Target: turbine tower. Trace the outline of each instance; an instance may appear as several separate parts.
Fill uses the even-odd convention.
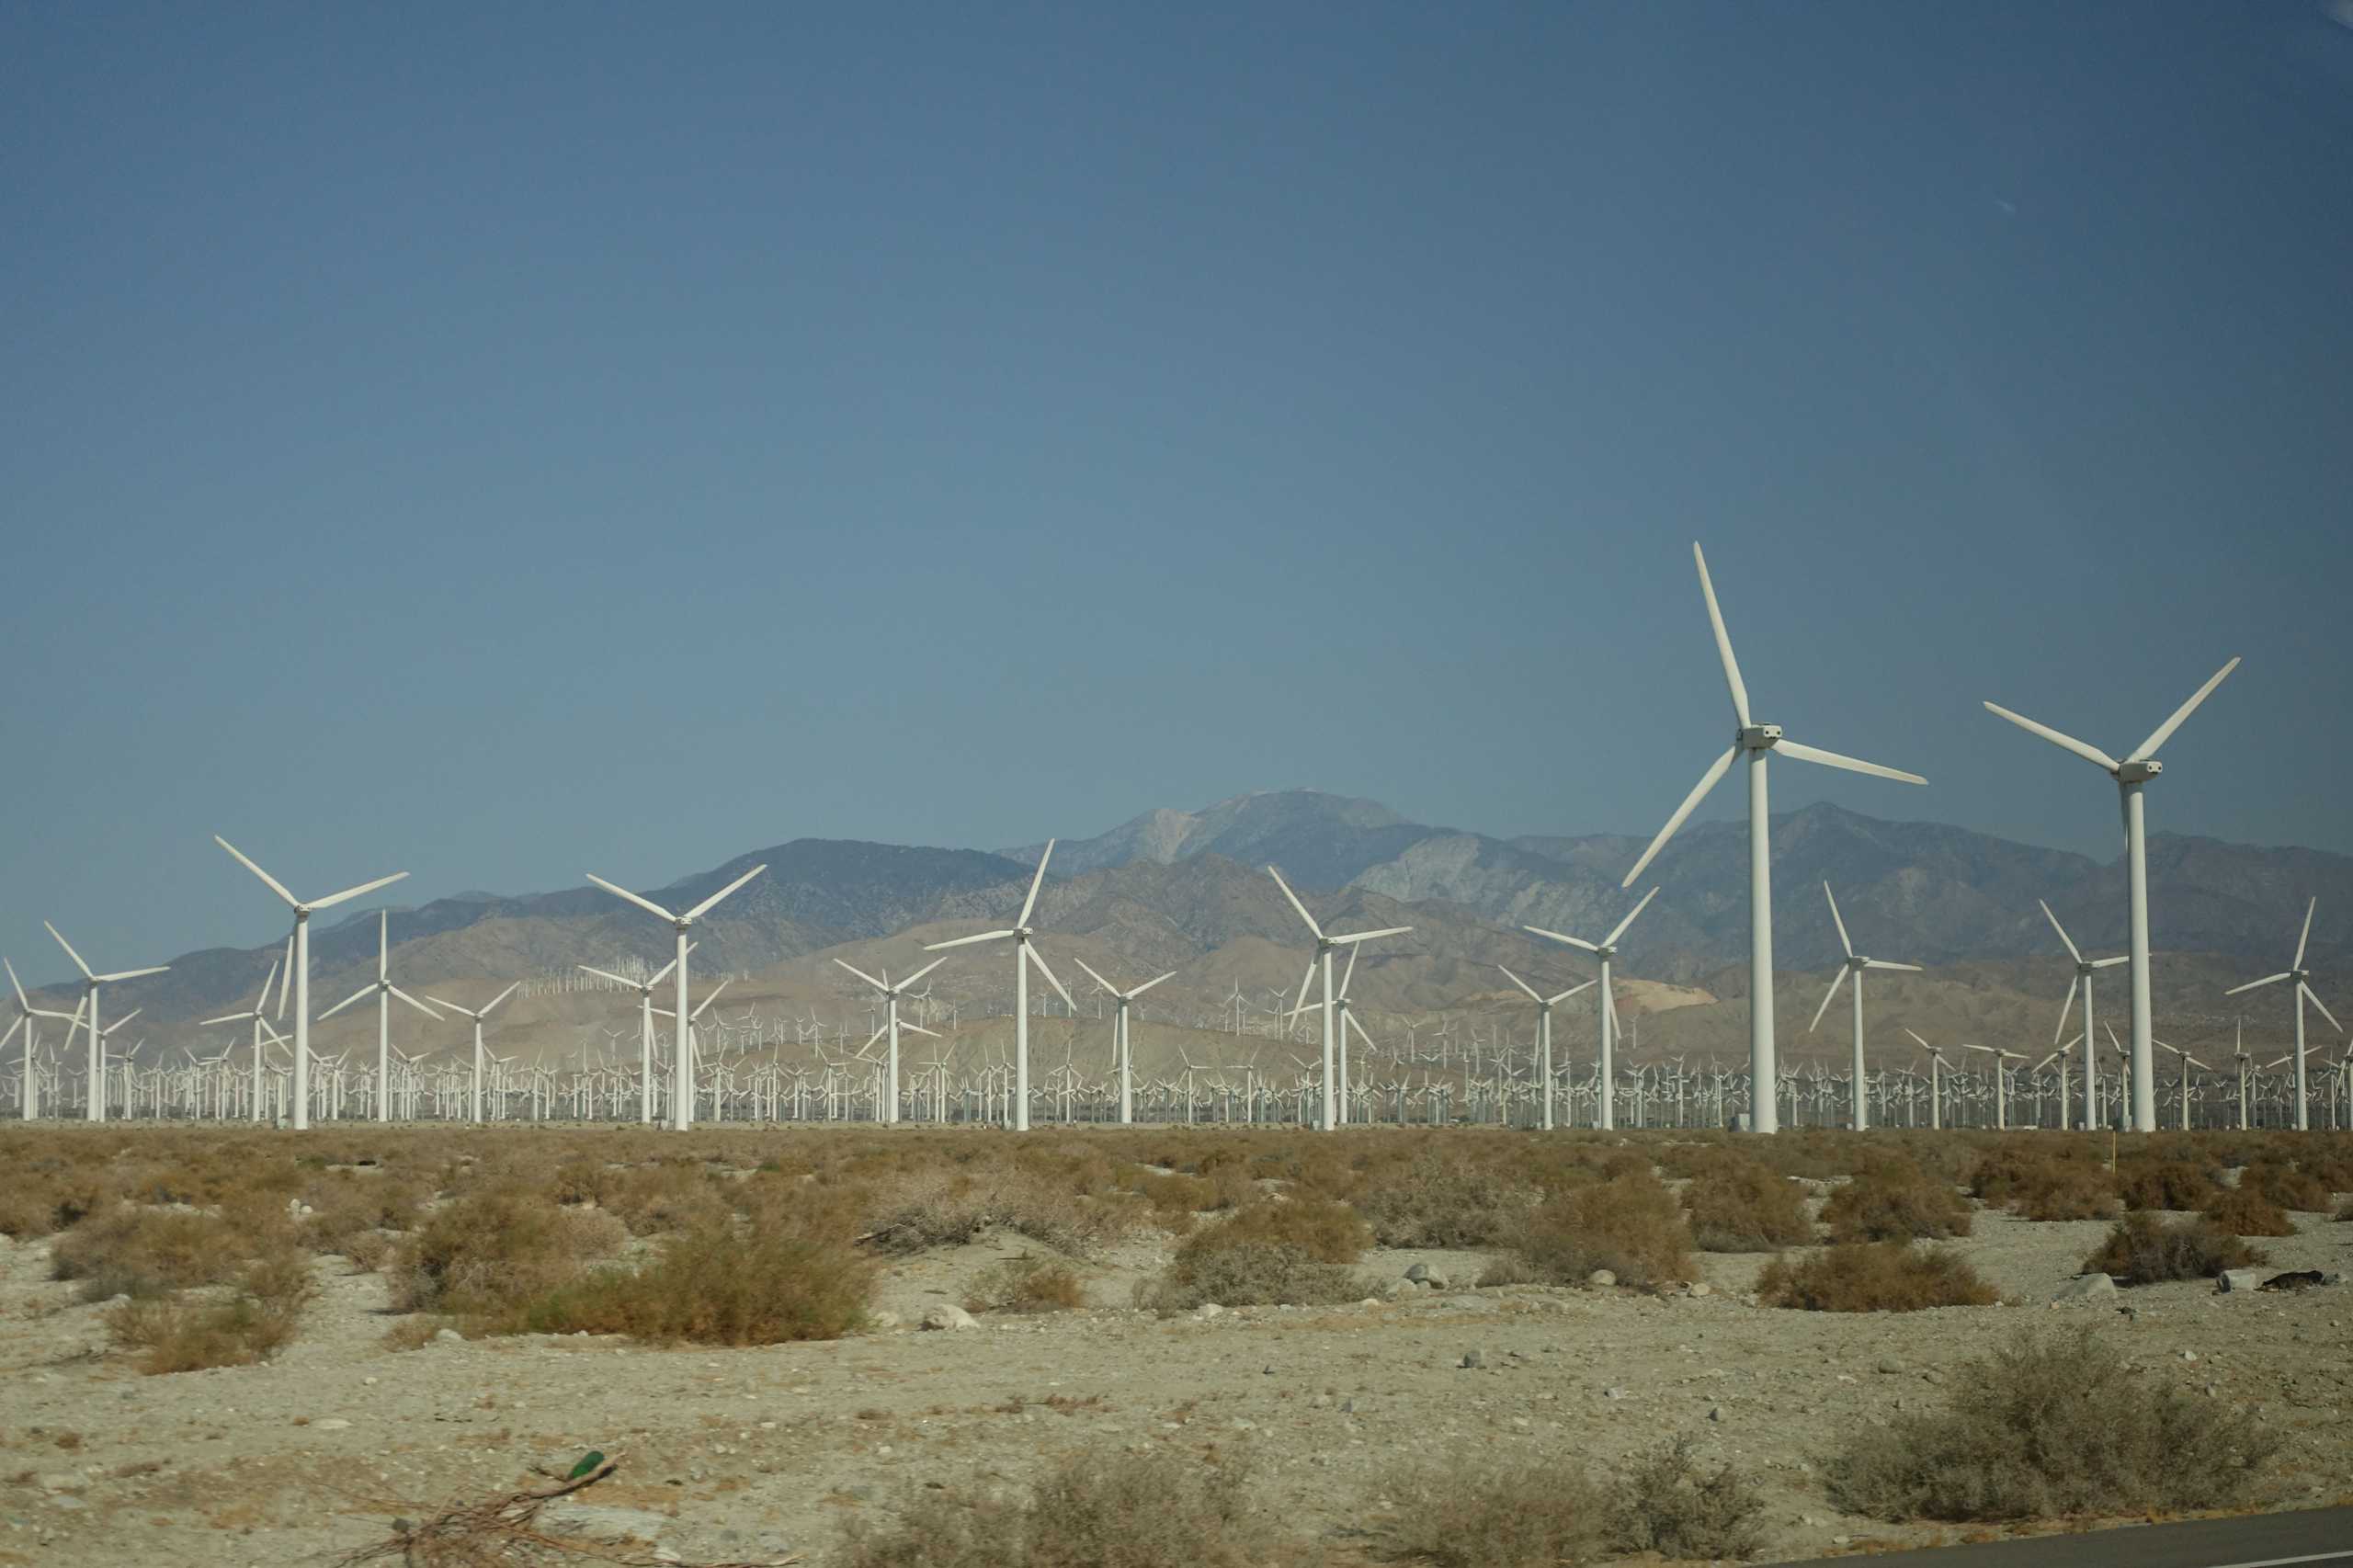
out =
[[[1599,962],[1600,1000],[1597,1008],[1599,1034],[1598,1069],[1601,1090],[1597,1097],[1597,1129],[1606,1131],[1614,1130],[1614,1048],[1618,1027],[1610,970],[1618,943],[1659,890],[1655,885],[1598,945],[1569,935],[1533,926],[1522,927],[1529,932],[1593,954]],[[1546,1021],[1546,1037],[1549,1041],[1549,1017]]]
[[[402,870],[308,903],[297,898],[283,885],[217,834],[216,842],[282,899],[292,910],[293,925],[288,963],[295,997],[292,1096],[294,1130],[302,1131],[309,1128],[308,1082],[310,1018],[308,927],[311,915],[404,879],[409,873]]]
[[[1989,711],[2098,767],[2115,779],[2120,790],[2127,848],[2130,908],[2131,1130],[2144,1132],[2156,1131],[2154,1091],[2143,791],[2146,783],[2162,775],[2162,765],[2154,755],[2241,662],[2234,656],[2143,743],[2120,761],[2083,742],[1987,700],[1983,704]]]
[[[904,992],[947,960],[936,960],[894,984],[886,976],[880,980],[835,957],[833,961],[874,989],[886,1000],[886,1018],[882,1031],[888,1033],[888,1051],[885,1073],[885,1102],[878,1119],[887,1126],[898,1122],[901,1054],[900,1035],[903,1027],[928,1034],[933,1032],[912,1025],[903,1025],[899,1016],[899,1002]]]
[[[396,999],[438,1022],[442,1017],[393,984],[388,978],[388,911],[380,911],[379,964],[375,980],[320,1016],[322,1022],[373,994],[378,1001],[378,1040],[377,1082],[372,1119],[381,1123],[390,1120],[390,1002]]]
[[[1320,961],[1322,975],[1322,1092],[1318,1130],[1335,1131],[1345,1085],[1336,1085],[1336,1035],[1339,1014],[1334,1006],[1333,953],[1337,947],[1356,945],[1379,937],[1407,933],[1412,927],[1392,927],[1344,935],[1326,935],[1272,865],[1267,868],[1290,903],[1308,926],[1316,942],[1316,956],[1310,960],[1310,974]]]
[[[697,920],[767,869],[764,864],[756,866],[683,914],[675,914],[643,897],[588,873],[588,880],[597,886],[653,914],[674,927],[676,950],[671,968],[675,979],[676,1000],[675,1015],[680,1021],[673,1064],[673,1127],[681,1132],[691,1129],[694,1095],[693,1065],[689,1047],[688,965],[689,930]]]
[[[2082,990],[2085,1010],[2083,1073],[2083,1125],[2086,1131],[2097,1128],[2100,1109],[2095,1035],[2093,977],[2098,970],[2129,961],[2129,955],[2120,955],[2094,960],[2085,959],[2044,900],[2037,901],[2073,960],[2075,969],[2053,1038],[2054,1048],[2062,1039],[2078,984]],[[2061,1110],[2061,1130],[2065,1131],[2065,1108],[2063,1096]]]
[[[1075,1014],[1074,1001],[1031,944],[1035,932],[1029,923],[1056,841],[1051,838],[1040,857],[1015,926],[926,945],[925,950],[934,951],[1008,938],[1013,940],[1016,1001],[1015,1080],[1011,1122],[1015,1131],[1028,1131],[1029,1125],[1029,985],[1028,966],[1033,964]]]
[[[1176,971],[1168,971],[1123,993],[1080,960],[1073,959],[1115,1002],[1115,1045],[1120,1074],[1120,1123],[1125,1125],[1132,1124],[1132,1056],[1130,1028],[1130,1007],[1135,998],[1174,975]]]
[[[103,974],[95,973],[51,923],[43,921],[47,928],[84,976],[85,1008],[77,1008],[77,1013],[86,1012],[85,1022],[90,1039],[85,1099],[85,1119],[96,1123],[105,1121],[105,1034],[111,1031],[100,1029],[99,990],[103,984],[166,971],[169,966],[156,966]],[[69,1028],[66,1049],[71,1049],[71,1031]]]
[[[2309,901],[2307,914],[2290,969],[2233,988],[2224,994],[2237,994],[2284,981],[2291,982],[2294,1005],[2293,1085],[2295,1097],[2294,1126],[2298,1131],[2308,1131],[2308,1090],[2305,1034],[2304,1005],[2308,1000],[2341,1034],[2345,1031],[2309,986],[2310,971],[2304,969],[2303,962],[2317,897]]]
[[[1856,954],[1827,881],[1823,886],[1846,958],[1809,1027],[1809,1034],[1814,1031],[1843,983],[1852,977],[1852,1129],[1859,1131],[1868,1130],[1865,1087],[1866,1072],[1863,996],[1863,973],[1869,970],[1919,972],[1921,965],[1881,960]]]
[[[1699,545],[1692,546],[1708,615],[1726,680],[1736,723],[1734,742],[1708,769],[1620,883],[1629,889],[1688,817],[1722,779],[1735,759],[1746,756],[1749,795],[1751,960],[1751,1129],[1769,1134],[1778,1130],[1778,1073],[1774,1036],[1768,757],[1774,753],[1821,765],[1916,785],[1927,782],[1920,776],[1787,741],[1779,725],[1753,722],[1747,696]]]

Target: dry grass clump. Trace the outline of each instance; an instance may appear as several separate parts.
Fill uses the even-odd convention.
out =
[[[313,1210],[300,1220],[298,1229],[301,1243],[314,1252],[348,1254],[353,1239],[386,1230],[404,1231],[414,1223],[427,1195],[421,1183],[385,1176],[362,1176],[347,1169],[324,1173],[303,1191],[302,1199]]]
[[[78,1225],[53,1244],[51,1259],[52,1278],[81,1281],[78,1293],[84,1301],[99,1301],[120,1295],[153,1299],[181,1289],[225,1282],[236,1272],[243,1251],[229,1226],[219,1216],[191,1210],[152,1209],[121,1204]]]
[[[974,1313],[999,1312],[1033,1312],[1076,1309],[1084,1304],[1084,1286],[1076,1271],[1060,1260],[1027,1256],[999,1261],[979,1274],[969,1287],[962,1305]]]
[[[180,1294],[124,1302],[107,1315],[107,1327],[116,1347],[140,1352],[140,1370],[150,1375],[254,1364],[282,1348],[294,1338],[302,1310],[316,1292],[302,1255],[282,1251],[248,1264],[228,1301],[196,1302]]]
[[[840,1568],[1242,1568],[1263,1561],[1269,1527],[1246,1499],[1246,1476],[1233,1461],[1207,1465],[1176,1451],[1157,1450],[1148,1453],[1089,1452],[1069,1459],[1041,1480],[1026,1501],[969,1496],[928,1488],[913,1494],[892,1522],[850,1521]]]
[[[644,1236],[707,1227],[722,1222],[732,1210],[717,1182],[700,1159],[674,1156],[653,1165],[601,1173],[592,1195],[597,1205],[618,1218],[633,1236]]]
[[[2200,1216],[2233,1235],[2279,1237],[2296,1233],[2285,1210],[2263,1192],[2245,1183],[2237,1188],[2221,1188],[2209,1197],[2199,1211]]]
[[[1295,1247],[1320,1263],[1347,1264],[1357,1261],[1372,1237],[1370,1228],[1352,1208],[1342,1203],[1310,1197],[1294,1199],[1267,1199],[1243,1206],[1222,1223],[1204,1233],[1204,1244],[1212,1247],[1263,1243]]]
[[[2116,1180],[2123,1202],[2129,1210],[2194,1210],[2222,1187],[2212,1166],[2205,1162],[2168,1152],[2120,1160]]]
[[[1814,1240],[1814,1228],[1801,1191],[1791,1181],[1757,1162],[1736,1156],[1728,1156],[1699,1165],[1683,1194],[1696,1246],[1708,1252],[1758,1252],[1807,1244]]]
[[[2216,1507],[2240,1500],[2279,1443],[2254,1417],[2189,1397],[2131,1371],[2114,1349],[2088,1331],[2021,1340],[1969,1364],[1949,1381],[1943,1410],[1897,1415],[1890,1426],[1859,1428],[1826,1467],[1831,1495],[1843,1508],[1883,1519],[1996,1520],[2115,1515]]]
[[[547,1197],[519,1187],[495,1187],[464,1197],[434,1213],[401,1244],[393,1259],[391,1285],[395,1310],[495,1317],[568,1283],[592,1265],[615,1255],[628,1239],[623,1223],[602,1210],[562,1208]]]
[[[795,1235],[760,1234],[724,1221],[669,1236],[654,1260],[633,1268],[600,1269],[585,1273],[512,1310],[498,1325],[522,1332],[620,1334],[659,1343],[685,1342],[738,1346],[837,1337],[862,1325],[871,1289],[874,1266],[847,1246]]]
[[[1584,1471],[1552,1459],[1499,1456],[1464,1449],[1443,1460],[1403,1468],[1383,1478],[1374,1488],[1381,1506],[1373,1525],[1381,1556],[1451,1568],[1509,1568],[1577,1562],[1601,1554],[1610,1538],[1611,1501]]]
[[[2280,1159],[2259,1159],[2246,1167],[2234,1192],[2252,1193],[2281,1210],[2307,1212],[2326,1212],[2334,1197],[2329,1184],[2301,1165],[2291,1165]],[[2288,1234],[2286,1231],[2267,1232],[2241,1231],[2242,1234]]]
[[[1647,1168],[1552,1195],[1528,1215],[1512,1247],[1523,1276],[1550,1283],[1583,1284],[1594,1270],[1608,1268],[1623,1285],[1647,1289],[1689,1277],[1691,1238],[1679,1204]]]
[[[2169,1222],[2145,1211],[2134,1211],[2117,1222],[2100,1248],[2085,1260],[2084,1272],[2105,1272],[2128,1286],[2215,1277],[2224,1270],[2266,1262],[2264,1255],[2203,1215]]]
[[[1229,1234],[1231,1223],[1198,1230],[1176,1248],[1168,1267],[1155,1278],[1139,1281],[1132,1295],[1136,1305],[1163,1312],[1180,1312],[1212,1303],[1223,1306],[1334,1304],[1361,1299],[1363,1285],[1347,1266],[1321,1261],[1302,1245]]]
[[[1354,1204],[1381,1246],[1423,1248],[1472,1248],[1501,1244],[1524,1219],[1535,1194],[1518,1182],[1428,1145],[1417,1150],[1403,1169],[1367,1189]]]
[[[1999,1296],[1955,1250],[1945,1248],[1922,1249],[1901,1240],[1874,1243],[1842,1244],[1802,1256],[1794,1263],[1787,1256],[1775,1258],[1759,1277],[1756,1294],[1765,1305],[1825,1312],[1908,1312],[1938,1307],[1991,1305]]]
[[[2112,1218],[2120,1205],[2113,1176],[2087,1148],[2071,1144],[2053,1149],[2015,1142],[1995,1147],[1980,1157],[1970,1176],[1971,1193],[1983,1201],[2036,1222]]]
[[[1126,1234],[1132,1221],[1126,1206],[1082,1195],[1049,1176],[1016,1166],[993,1165],[961,1169],[922,1168],[893,1177],[874,1193],[863,1229],[864,1237],[884,1251],[905,1253],[969,1242],[992,1224],[1009,1228],[1057,1251],[1085,1256]]]
[[[1918,1239],[1946,1239],[1971,1234],[1972,1214],[1965,1199],[1949,1184],[1927,1173],[1907,1159],[1882,1159],[1867,1166],[1832,1194],[1822,1214],[1835,1244]]]
[[[1728,1465],[1704,1472],[1693,1458],[1691,1438],[1678,1437],[1646,1455],[1629,1473],[1617,1496],[1611,1532],[1612,1545],[1623,1552],[1654,1551],[1667,1559],[1741,1559],[1756,1551],[1761,1540],[1764,1506],[1752,1485]]]

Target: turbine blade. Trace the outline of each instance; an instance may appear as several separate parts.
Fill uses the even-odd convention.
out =
[[[101,983],[110,983],[169,971],[170,966],[154,966],[95,976],[94,978]]]
[[[386,987],[392,996],[437,1021],[441,1021],[441,1015],[396,986]]]
[[[721,981],[689,1014],[689,1021],[699,1018],[703,1013],[733,982],[732,978]],[[504,993],[498,1000],[504,1000]],[[490,1010],[486,1007],[483,1010],[486,1013]],[[496,1001],[490,1005],[495,1006]]]
[[[215,834],[216,842],[274,892],[290,907],[300,907],[300,902],[278,881],[223,838]]]
[[[312,902],[308,907],[314,912],[328,908],[404,879],[410,874],[404,870],[382,877]]]
[[[1842,943],[1842,948],[1847,957],[1854,956],[1849,937],[1829,884],[1826,880],[1823,884],[1826,898]]]
[[[486,1016],[514,994],[521,983],[517,982],[512,983],[481,1009],[478,1016]]]
[[[1334,937],[1329,939],[1335,945],[1357,944],[1381,937],[1411,933],[1412,927],[1390,927]]]
[[[1709,619],[1722,666],[1737,723],[1745,730],[1751,723],[1748,698],[1733,653],[1700,546],[1696,540],[1693,549]]]
[[[473,1011],[454,1003],[426,994],[425,1000],[436,1006],[440,1007],[471,1018],[478,1017]]]
[[[376,985],[369,984],[319,1015],[317,1020],[323,1022],[377,991]]]
[[[1657,895],[1658,888],[1654,885],[1611,931],[1601,945],[1614,948],[1647,905]]]
[[[1050,838],[1038,865],[1017,922],[1017,927],[1028,926],[1056,840]]]
[[[1828,1006],[1845,983],[1849,971],[1847,966],[1842,965],[1836,975],[1832,985],[1825,994],[1809,1028],[1809,1034],[1816,1029]]]
[[[1556,1005],[1598,984],[1597,979],[1590,979],[1544,1000],[1552,1005]]]
[[[1300,1012],[1305,1010],[1308,1005],[1307,998],[1313,981],[1317,960],[1315,955],[1310,955],[1300,989],[1298,1003],[1291,1011],[1291,1016],[1295,1016]]]
[[[683,918],[690,922],[699,918],[712,908],[762,873],[767,868],[765,863],[755,867],[687,912]]]
[[[1065,1003],[1074,1010],[1075,1004],[1069,994],[1033,945],[1025,942],[1020,944],[1021,949],[1030,962],[1034,964]]]
[[[903,1032],[909,1032],[933,1038],[938,1038],[938,1033],[902,1018],[900,1026]]]
[[[1323,930],[1274,867],[1270,865],[1267,868],[1286,897],[1320,942],[1324,936]]]
[[[898,986],[903,992],[946,960],[942,959],[934,960],[902,979]]]
[[[33,1011],[13,967],[13,962],[0,959],[0,966],[5,966],[20,1007],[25,1013]]]
[[[77,953],[51,923],[45,920],[43,924],[50,933],[81,971],[86,979],[97,978]]]
[[[2203,702],[2235,668],[2241,661],[2234,656],[2220,669],[2125,759],[2135,762],[2149,758]]]
[[[1865,959],[1864,967],[1872,970],[1917,972],[1924,972],[1924,967],[1916,964],[1870,959]]]
[[[278,997],[276,1012],[277,1017],[283,1018],[289,1000],[293,964],[294,933],[290,931],[283,960],[278,970]],[[267,984],[265,990],[265,1001],[267,994]]]
[[[1347,963],[1345,967],[1341,983],[1336,995],[1337,999],[1344,1001],[1347,998],[1352,983],[1354,968],[1361,949],[1359,944],[1351,944]]]
[[[1074,960],[1081,970],[1087,973],[1102,990],[1115,996],[1120,994],[1116,987],[1103,978],[1081,959],[1074,957]]]
[[[2079,964],[2083,961],[2081,954],[2045,901],[2038,899],[2038,903],[2049,922],[2071,955]]]
[[[2290,971],[2277,973],[2226,990],[2225,995],[2236,994],[2282,981],[2293,978]]]
[[[879,991],[888,995],[891,988],[886,984],[862,971],[837,958],[834,958],[832,961]]]
[[[581,964],[574,966],[584,971],[631,989],[639,988],[639,983],[589,965]]]
[[[1923,1049],[1930,1051],[1933,1055],[1935,1049],[1906,1025],[1904,1031]]]
[[[1984,701],[1983,706],[1995,714],[2088,761],[2112,775],[2122,765],[2097,748],[1990,701]]]
[[[1499,964],[1495,966],[1519,989],[1534,999],[1541,1003],[1544,999],[1529,984],[1506,966]]]
[[[2341,1035],[2345,1032],[2343,1028],[2307,984],[2300,983],[2299,988],[2303,999],[2309,1000]]]
[[[1735,745],[1727,750],[1711,766],[1621,881],[1621,889],[1630,887],[1708,794],[1722,779],[1740,752],[1741,746]]]
[[[938,950],[1013,937],[1016,933],[1010,928],[992,931],[926,945],[924,950]]]
[[[1772,748],[1777,754],[1832,767],[1916,785],[1925,785],[1927,781],[1921,776],[1792,742],[1782,740]]]
[[[1127,994],[1127,998],[1131,1001],[1144,992],[1173,977],[1177,971],[1171,971],[1164,973],[1138,986]]]
[[[2130,962],[2130,954],[2124,954],[2092,961],[2091,967],[2097,969],[2113,967]]]
[[[1525,926],[1523,929],[1539,936],[1589,952],[1597,952],[1597,946],[1580,938],[1543,928]]]
[[[590,873],[587,877],[589,881],[609,892],[654,915],[665,922],[676,925],[678,917],[662,907],[637,894]]]
[[[2316,896],[2308,901],[2307,915],[2300,937],[2295,958],[2291,965],[2296,971],[2302,971],[2312,923],[2316,907]]]

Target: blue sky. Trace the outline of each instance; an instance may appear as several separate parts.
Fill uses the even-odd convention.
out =
[[[2080,6],[11,6],[0,13],[0,524],[6,544],[0,950],[53,975],[47,915],[104,967],[277,934],[279,910],[209,838],[221,831],[307,892],[406,867],[415,895],[571,885],[585,869],[645,885],[802,835],[984,846],[1097,832],[1140,810],[1299,783],[1380,799],[1413,817],[1498,832],[1652,832],[1730,731],[1688,551],[1705,540],[1758,711],[1801,739],[1927,772],[1927,791],[1783,766],[1775,790],[2115,856],[2113,795],[2091,770],[1982,713],[1990,696],[2120,752],[2232,653],[2247,664],[2170,746],[2155,827],[2353,850],[2342,803],[2353,399],[2353,30],[2302,4]]]

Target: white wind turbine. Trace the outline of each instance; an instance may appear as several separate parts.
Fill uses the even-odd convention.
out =
[[[396,999],[438,1022],[441,1017],[389,981],[388,912],[380,912],[380,946],[376,979],[321,1016],[321,1022],[373,994],[378,1002],[378,1038],[377,1083],[372,1119],[380,1122],[390,1120],[390,1066],[391,1055],[389,1024],[391,1000]]]
[[[1506,967],[1498,963],[1496,967],[1537,1005],[1537,1072],[1542,1086],[1540,1099],[1540,1130],[1553,1131],[1555,1087],[1552,1036],[1552,1013],[1554,1006],[1599,983],[1590,980],[1549,996],[1543,995]],[[1604,1061],[1608,1052],[1608,1025],[1604,1023]],[[1604,1099],[1608,1097],[1605,1079]]]
[[[1073,959],[1115,1002],[1115,1044],[1120,1077],[1120,1123],[1125,1125],[1132,1124],[1132,1057],[1130,1027],[1130,1008],[1135,998],[1174,975],[1176,971],[1168,971],[1123,993],[1081,960]]]
[[[67,1023],[66,1038],[69,1048],[74,1030],[79,1027],[86,1003],[86,998],[70,1014],[35,1007],[30,1002],[10,962],[0,959],[0,966],[5,966],[17,998],[25,1029],[24,1061],[27,1087],[21,1099],[20,1109],[24,1119],[33,1119],[37,1113],[37,1082],[34,1055],[35,1046],[32,1018],[45,1017]]]
[[[2120,955],[2094,960],[2085,959],[2044,900],[2038,900],[2040,907],[2069,952],[2075,969],[2053,1038],[2055,1047],[2063,1034],[2077,987],[2081,987],[2085,1006],[2084,1043],[2083,1125],[2087,1131],[2097,1128],[2100,1110],[2095,1034],[2095,1006],[2093,980],[2097,971],[2129,961],[2129,955]],[[2061,1131],[2066,1129],[2065,1108],[2063,1097],[2061,1111]]]
[[[688,1131],[692,1125],[694,1093],[693,1064],[688,1045],[689,1033],[686,1021],[692,1015],[688,1004],[688,933],[693,924],[716,905],[767,869],[764,864],[756,867],[683,914],[674,914],[647,899],[589,873],[589,881],[657,916],[674,926],[676,949],[672,966],[677,1000],[674,1014],[680,1021],[678,1048],[673,1054],[673,1124],[676,1131]]]
[[[1757,1090],[1752,1094],[1751,1128],[1761,1134],[1778,1130],[1778,1102],[1772,1086],[1779,1081],[1774,1032],[1768,773],[1768,757],[1774,753],[1829,767],[1916,785],[1927,782],[1919,776],[1784,740],[1780,726],[1753,722],[1748,699],[1699,546],[1693,547],[1709,619],[1726,679],[1736,722],[1734,744],[1709,767],[1620,884],[1629,888],[1739,757],[1746,756],[1749,801],[1751,959],[1751,1074]]]
[[[1016,993],[1016,1037],[1013,1128],[1017,1131],[1029,1131],[1029,1077],[1028,966],[1032,963],[1075,1014],[1074,1002],[1031,944],[1035,932],[1029,923],[1056,840],[1050,839],[1041,855],[1015,926],[926,945],[927,951],[1009,938],[1014,942]]]
[[[482,1106],[485,1057],[483,1020],[520,986],[518,982],[512,983],[490,1002],[477,1010],[428,995],[426,1001],[470,1017],[472,1025],[472,1060],[470,1120],[478,1125],[483,1121]]]
[[[1599,966],[1598,983],[1600,987],[1598,1072],[1601,1089],[1597,1098],[1597,1129],[1606,1131],[1614,1130],[1614,1048],[1618,1027],[1610,970],[1619,942],[1660,889],[1654,885],[1599,944],[1558,932],[1532,926],[1522,927],[1529,932],[1595,955]],[[1549,1040],[1549,1017],[1545,1030]]]
[[[1989,711],[2097,766],[2114,778],[2120,790],[2126,841],[2130,910],[2131,1114],[2134,1131],[2155,1131],[2147,874],[2145,848],[2143,788],[2163,772],[2155,752],[2241,662],[2234,656],[2126,757],[2120,761],[2095,747],[1987,700],[1984,705]]]
[[[302,1131],[309,1127],[308,1085],[310,1006],[308,926],[313,914],[405,879],[407,871],[399,871],[316,900],[304,902],[217,834],[216,842],[282,899],[292,910],[293,923],[289,967],[295,1000],[292,1098],[294,1130]]]
[[[51,923],[44,921],[45,927],[84,975],[85,999],[86,1016],[85,1023],[89,1038],[86,1119],[96,1122],[105,1121],[105,1065],[104,1039],[108,1031],[100,1028],[99,990],[103,984],[166,971],[169,966],[156,966],[103,974],[94,972]],[[67,1048],[71,1048],[71,1031],[69,1028]]]
[[[266,1015],[269,990],[279,979],[280,964],[273,960],[253,1009],[243,1012],[200,1020],[198,1027],[204,1028],[248,1020],[252,1022],[251,1119],[258,1122],[264,1116],[263,1105],[266,1071],[263,1034],[269,1027]]]
[[[1370,939],[1409,932],[1412,927],[1392,927],[1342,935],[1327,935],[1271,864],[1267,869],[1312,933],[1316,942],[1316,954],[1310,961],[1310,977],[1319,963],[1322,971],[1322,1070],[1321,1108],[1318,1130],[1329,1131],[1336,1129],[1339,1096],[1345,1094],[1336,1059],[1336,1036],[1341,1013],[1335,1006],[1333,954],[1337,947],[1360,944]],[[1293,1011],[1304,1010],[1305,980],[1302,983],[1302,1006]]]
[[[1921,965],[1881,960],[1856,954],[1827,881],[1823,886],[1845,953],[1844,962],[1808,1028],[1811,1034],[1817,1027],[1842,983],[1852,977],[1852,1130],[1867,1131],[1865,1043],[1863,999],[1863,973],[1869,970],[1920,972]]]
[[[2310,971],[2302,967],[2317,898],[2309,901],[2307,914],[2290,969],[2232,988],[2224,994],[2236,994],[2284,981],[2291,982],[2294,1005],[2294,1126],[2296,1131],[2308,1131],[2307,1080],[2304,1006],[2308,1000],[2342,1035],[2344,1030],[2309,986]]]
[[[887,1125],[899,1121],[901,1048],[900,1038],[902,1028],[928,1035],[935,1033],[912,1024],[903,1024],[898,1012],[902,994],[947,960],[936,960],[893,984],[885,973],[880,980],[835,957],[833,961],[880,993],[886,1005],[886,1019],[877,1035],[888,1034],[883,1107],[878,1119]]]
[[[652,995],[679,961],[676,958],[644,980],[633,980],[584,964],[576,966],[584,971],[610,982],[625,989],[636,991],[641,1000],[641,1122],[650,1125],[654,1119],[654,1034]],[[689,943],[686,950],[689,955],[696,944]]]

